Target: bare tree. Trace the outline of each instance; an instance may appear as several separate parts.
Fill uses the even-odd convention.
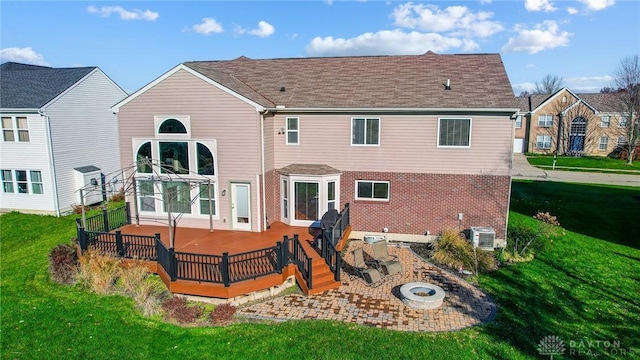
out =
[[[625,139],[624,147],[627,154],[627,163],[631,165],[640,140],[640,57],[638,54],[622,59],[614,73],[614,82],[616,87],[620,89],[614,105],[614,110],[620,114],[621,125]]]
[[[563,78],[558,76],[549,74],[544,77],[540,83],[536,82],[535,84],[535,88],[533,91],[534,94],[552,94],[556,92],[564,87]]]

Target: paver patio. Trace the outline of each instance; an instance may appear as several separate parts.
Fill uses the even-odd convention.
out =
[[[293,294],[275,298],[239,309],[238,314],[251,317],[280,320],[295,319],[313,319],[334,320],[403,331],[445,331],[458,330],[488,321],[494,315],[496,308],[490,297],[476,287],[453,275],[423,260],[407,247],[397,247],[390,243],[389,253],[398,257],[403,266],[403,273],[387,278],[383,284],[375,288],[369,287],[358,277],[350,276],[350,266],[353,262],[352,250],[359,247],[363,248],[366,257],[372,254],[371,245],[361,240],[350,240],[345,253],[343,268],[341,273],[342,287],[312,296]],[[439,308],[431,310],[418,310],[405,306],[401,299],[399,289],[403,284],[417,281],[430,283],[442,287],[446,293],[443,305]]]

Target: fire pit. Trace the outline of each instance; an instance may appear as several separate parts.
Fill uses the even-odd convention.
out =
[[[411,282],[413,283],[408,283],[401,286],[400,291],[403,303],[407,306],[418,309],[434,309],[439,307],[442,305],[445,294],[444,290],[439,286],[427,283],[419,282]]]

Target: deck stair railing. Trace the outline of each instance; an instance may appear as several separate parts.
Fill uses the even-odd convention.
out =
[[[120,231],[108,232],[114,229],[130,222],[129,208],[127,203],[124,207],[104,211],[86,219],[88,230],[82,227],[81,221],[77,218],[77,228],[78,242],[82,252],[92,248],[117,257],[155,261],[162,267],[172,281],[187,280],[222,284],[227,287],[234,283],[282,272],[287,265],[294,264],[297,268],[308,289],[312,289],[312,259],[302,245],[297,234],[292,238],[286,236],[274,246],[232,255],[226,252],[221,255],[213,255],[178,252],[171,248],[167,248],[161,240],[160,235],[148,236],[124,234]],[[341,254],[335,247],[349,223],[349,205],[347,204],[335,225],[329,229],[323,229],[323,240],[328,246],[322,246],[323,256],[334,274],[336,281],[340,281]]]

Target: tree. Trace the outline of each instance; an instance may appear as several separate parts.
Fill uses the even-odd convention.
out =
[[[640,140],[640,57],[638,54],[622,59],[614,73],[614,82],[616,87],[621,90],[617,94],[613,110],[619,113],[621,117],[620,122],[625,140],[624,148],[627,155],[627,164],[631,165]]]
[[[544,77],[540,83],[536,82],[535,84],[535,88],[533,92],[535,94],[552,94],[563,88],[564,86],[562,77],[557,76],[548,74]]]

